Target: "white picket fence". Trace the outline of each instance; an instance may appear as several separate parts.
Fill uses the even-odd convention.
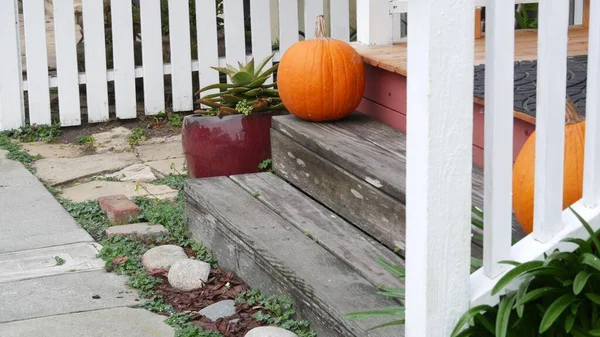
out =
[[[168,108],[174,111],[188,111],[193,109],[193,84],[202,86],[219,81],[219,73],[209,67],[248,61],[251,57],[262,59],[272,54],[272,10],[276,10],[279,29],[275,32],[279,47],[272,61],[277,61],[285,50],[300,39],[299,28],[303,28],[306,38],[314,36],[315,18],[328,8],[331,36],[348,42],[350,34],[350,0],[304,0],[301,14],[298,0],[251,0],[250,5],[252,34],[251,38],[252,54],[246,55],[246,43],[243,0],[224,0],[225,57],[220,58],[218,52],[217,11],[214,0],[195,0],[197,36],[197,59],[192,60],[190,38],[189,9],[188,0],[172,0],[168,1],[170,62],[164,63],[160,0],[140,0],[142,65],[136,65],[134,61],[134,48],[132,6],[132,0],[111,0],[112,37],[114,69],[107,69],[105,25],[102,0],[82,0],[82,12],[85,72],[79,73],[73,0],[54,0],[52,9],[56,50],[56,75],[48,72],[47,38],[44,11],[45,0],[22,0],[23,29],[25,45],[20,45],[20,29],[19,0],[1,0],[0,5],[0,41],[3,51],[0,55],[0,130],[16,128],[28,122],[32,124],[51,124],[50,88],[58,89],[58,110],[61,126],[81,125],[82,121],[80,86],[86,86],[87,122],[101,122],[109,119],[109,83],[114,82],[114,108],[116,117],[125,119],[137,117],[136,78],[143,78],[143,109],[146,115],[156,114]],[[165,100],[165,75],[170,76],[172,97],[171,107]],[[22,73],[21,48],[26,50],[26,72]],[[27,102],[23,99],[27,92]],[[198,77],[192,76],[195,71]]]
[[[491,291],[499,278],[512,268],[498,262],[505,259],[523,262],[537,259],[557,248],[566,251],[576,249],[575,245],[559,241],[567,237],[587,238],[588,234],[571,210],[562,210],[567,46],[570,4],[568,0],[539,0],[538,60],[534,232],[512,246],[511,231],[514,40],[514,0],[404,0],[391,2],[397,12],[408,12],[408,73],[419,76],[408,76],[407,143],[406,336],[413,337],[449,336],[460,316],[470,307],[481,304],[497,305],[500,295],[492,296]],[[473,116],[474,8],[486,4],[485,149],[484,266],[470,276],[471,191]],[[600,228],[600,65],[600,1],[592,0],[590,11],[585,153],[583,197],[571,207],[596,229]],[[369,23],[386,22],[387,13],[370,14]],[[385,41],[390,35],[382,33],[378,41]],[[517,281],[507,289],[517,289]],[[576,1],[575,16],[580,12]],[[575,17],[575,23],[581,23],[581,18]]]

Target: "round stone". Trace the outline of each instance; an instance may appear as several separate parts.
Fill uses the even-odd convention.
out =
[[[191,259],[184,260],[179,260],[172,265],[168,273],[168,283],[174,288],[183,291],[190,291],[202,288],[207,281],[211,270],[210,264],[202,261]]]
[[[141,261],[145,268],[150,271],[157,269],[169,268],[176,262],[182,260],[187,260],[188,256],[184,253],[186,252],[181,247],[173,245],[164,245],[155,247],[147,251],[142,257]]]
[[[284,329],[277,327],[267,326],[269,327],[257,327],[249,331],[244,337],[298,337],[296,334]]]
[[[210,305],[199,311],[199,315],[200,314],[208,318],[212,321],[216,321],[216,320],[234,315],[236,313],[235,302],[234,300],[223,300]]]

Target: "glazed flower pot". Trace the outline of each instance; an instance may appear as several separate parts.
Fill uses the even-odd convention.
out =
[[[260,172],[258,166],[263,160],[270,158],[271,154],[270,138],[271,116],[287,114],[284,110],[274,112],[264,112],[248,115],[232,115],[221,118],[214,116],[189,115],[184,118],[182,130],[182,145],[187,164],[188,170],[192,178],[199,178]]]

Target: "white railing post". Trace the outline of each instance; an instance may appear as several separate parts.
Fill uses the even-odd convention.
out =
[[[406,337],[448,337],[459,318],[469,307],[470,250],[471,232],[471,186],[472,162],[474,50],[474,0],[409,0],[408,64],[407,93],[407,129],[406,262]]]
[[[500,274],[507,267],[497,262],[510,259],[512,211],[511,193],[513,146],[512,141],[506,141],[513,138],[513,114],[514,34],[514,27],[510,23],[514,16],[514,4],[509,1],[489,1],[486,9],[485,100],[485,132],[484,175],[484,240],[483,265],[486,276],[493,278]]]
[[[584,204],[589,207],[596,207],[600,201],[600,101],[597,94],[600,90],[600,3],[596,0],[590,2],[590,14],[588,54],[588,67],[586,107],[586,120],[584,178],[583,194]]]
[[[393,43],[393,18],[390,12],[390,4],[389,0],[357,0],[357,41],[363,45],[388,45]]]
[[[546,242],[564,227],[561,219],[563,194],[564,137],[567,57],[569,9],[569,0],[546,0],[539,3],[538,56],[536,138],[534,209],[533,235],[539,242]]]
[[[2,45],[2,51],[0,54],[0,130],[6,130],[21,127],[25,122],[25,114],[22,87],[21,53],[18,8],[17,0],[2,0],[0,3],[0,45]]]

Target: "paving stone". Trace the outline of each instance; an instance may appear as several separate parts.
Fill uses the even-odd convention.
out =
[[[88,242],[86,243],[80,243],[22,251],[0,254],[0,284],[7,282],[68,273],[102,269],[104,266],[104,261],[96,257],[102,246],[94,242]]]
[[[92,135],[95,139],[96,153],[115,152],[119,152],[130,151],[131,147],[128,142],[127,137],[131,132],[130,130],[124,127],[117,127],[108,131],[94,134]]]
[[[152,145],[143,145],[137,146],[136,150],[138,154],[140,159],[145,162],[177,158],[181,158],[184,156],[182,147],[182,143],[179,141],[167,141],[169,142],[150,144]]]
[[[165,317],[140,308],[130,308],[124,307],[61,315],[46,317],[0,324],[0,336],[7,337],[104,337],[112,336],[145,337],[174,337],[174,329],[165,323]]]
[[[171,188],[165,185],[158,185],[141,183],[139,188],[136,192],[136,183],[132,182],[97,181],[91,181],[63,189],[61,196],[66,199],[76,202],[80,202],[98,199],[99,197],[120,194],[130,198],[137,196],[148,197],[156,197],[160,199],[172,199],[177,197],[178,191]]]
[[[146,162],[146,166],[147,165],[159,173],[164,176],[171,174],[176,174],[174,175],[182,174],[186,174],[185,165],[185,158],[174,158],[170,159],[148,162]]]
[[[191,259],[185,259],[174,262],[168,272],[168,280],[170,285],[174,288],[183,291],[189,291],[202,288],[208,280],[210,274],[211,268],[210,264],[202,261]]]
[[[107,216],[111,221],[116,222],[123,223],[127,222],[129,218],[135,218],[140,215],[140,211],[137,205],[133,201],[129,200],[126,196],[122,195],[114,195],[110,196],[105,196],[98,198],[99,205],[102,210],[107,214]]]
[[[40,155],[44,158],[73,158],[78,157],[82,155],[84,150],[81,146],[74,144],[49,144],[41,142],[33,142],[31,143],[22,143],[22,149],[26,151],[33,156]]]
[[[105,231],[106,236],[121,236],[134,235],[143,239],[145,239],[152,236],[156,236],[162,233],[166,234],[168,231],[161,225],[150,225],[147,223],[138,223],[134,224],[122,225],[108,227]]]
[[[140,141],[140,146],[148,145],[153,144],[160,144],[172,142],[177,142],[181,143],[182,139],[182,135],[181,134],[178,134],[174,135],[169,135],[162,137],[153,137],[141,142]]]
[[[152,171],[150,167],[143,164],[138,163],[127,167],[121,170],[112,174],[106,175],[106,177],[112,177],[117,179],[120,181],[148,182],[156,180],[156,177]]]
[[[4,304],[0,308],[0,323],[28,319],[86,311],[129,306],[136,306],[140,304],[138,293],[135,289],[125,286],[128,277],[122,275],[118,275],[101,270],[78,273],[69,273],[56,276],[37,278],[13,282],[3,283],[0,293],[0,303]]]
[[[278,327],[267,326],[265,327],[257,327],[249,331],[244,337],[298,337],[295,333],[289,331]]]
[[[150,270],[166,268],[170,268],[175,262],[188,259],[183,248],[173,245],[162,245],[150,249],[143,255],[141,261],[144,266],[147,270]]]
[[[136,163],[137,159],[134,153],[105,153],[86,156],[75,158],[50,158],[38,160],[35,164],[37,171],[36,175],[43,181],[53,186],[73,181],[82,178],[97,175],[101,173],[115,171]]]
[[[212,321],[216,321],[216,320],[234,315],[236,313],[235,302],[234,300],[223,300],[208,306],[199,311],[199,315],[200,314],[208,318]]]

